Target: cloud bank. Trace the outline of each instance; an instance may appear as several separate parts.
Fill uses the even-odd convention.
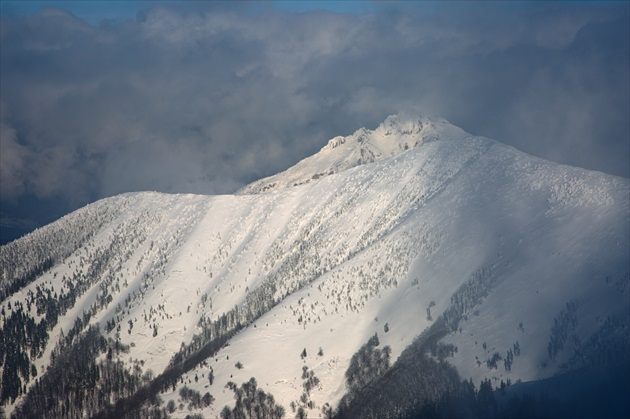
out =
[[[127,191],[154,190],[167,192],[228,193],[249,182],[284,169],[318,150],[330,137],[349,134],[360,127],[373,128],[389,114],[403,111],[440,115],[471,133],[493,138],[540,157],[629,177],[629,7],[627,2],[599,5],[587,3],[445,3],[422,3],[398,9],[387,5],[359,14],[316,11],[293,13],[249,3],[218,7],[213,3],[194,2],[181,5],[151,6],[132,20],[91,26],[62,9],[43,9],[33,16],[3,16],[0,31],[0,171],[0,192],[4,213],[41,199],[61,205],[55,211],[68,211],[95,199]]]

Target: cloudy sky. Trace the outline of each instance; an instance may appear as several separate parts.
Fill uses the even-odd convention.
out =
[[[332,136],[349,134],[361,127],[374,128],[391,113],[408,112],[442,116],[471,133],[490,137],[550,160],[629,177],[629,54],[629,3],[573,2],[460,2],[340,2],[156,2],[46,1],[15,2],[3,0],[0,33],[0,218],[4,241],[17,228],[42,225],[96,199],[129,191],[149,190],[211,194],[229,193],[252,180],[279,172],[318,150]]]

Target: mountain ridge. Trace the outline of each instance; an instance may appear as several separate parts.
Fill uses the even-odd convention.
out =
[[[404,116],[395,114],[390,116],[374,130],[362,128],[347,136],[337,136],[331,139],[317,153],[302,160],[285,171],[253,182],[240,189],[236,194],[250,194],[266,192],[271,190],[304,184],[314,180],[358,166],[398,155],[410,149],[432,141],[462,139],[471,135],[442,118],[421,116],[417,117]]]

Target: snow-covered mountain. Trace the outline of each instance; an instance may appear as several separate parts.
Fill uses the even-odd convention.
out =
[[[366,367],[379,376],[414,355],[442,358],[477,386],[487,377],[496,388],[501,382],[534,381],[585,365],[629,358],[629,180],[541,160],[489,139],[472,136],[442,119],[390,117],[375,130],[362,129],[347,137],[334,137],[321,151],[284,172],[249,185],[235,195],[211,196],[130,193],[98,201],[0,249],[2,308],[2,400],[8,413],[26,416],[41,403],[53,416],[80,417],[116,415],[158,395],[164,411],[177,418],[196,412],[212,418],[256,386],[236,388],[254,377],[258,388],[274,396],[265,403],[282,405],[290,418],[299,407],[312,418],[336,407],[348,390],[361,391],[361,385],[378,378],[350,374],[360,357],[352,357],[377,333],[379,361]],[[77,353],[92,353],[84,364],[84,386],[60,383]],[[52,400],[45,395],[50,382],[73,396]],[[434,337],[433,354],[411,352]],[[111,382],[123,380],[128,387],[112,389]]]

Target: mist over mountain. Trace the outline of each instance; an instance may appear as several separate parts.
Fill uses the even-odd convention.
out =
[[[624,381],[630,356],[629,179],[546,161],[490,139],[471,135],[441,118],[393,115],[374,129],[363,128],[350,135],[333,138],[316,153],[279,174],[256,181],[232,195],[128,193],[95,202],[0,248],[0,289],[2,325],[0,344],[1,402],[10,417],[222,417],[435,417],[576,416],[576,399],[606,400],[579,414],[625,417],[629,412]],[[565,393],[556,391],[557,383],[565,383]]]
[[[471,133],[495,139],[539,158],[630,178],[630,78],[630,3],[622,1],[538,2],[427,2],[381,1],[323,2],[138,1],[126,2],[35,0],[2,0],[0,10],[0,245],[100,199],[128,192],[155,191],[167,193],[230,194],[259,179],[281,172],[315,153],[335,135],[347,135],[362,127],[375,128],[391,113],[436,113]]]

